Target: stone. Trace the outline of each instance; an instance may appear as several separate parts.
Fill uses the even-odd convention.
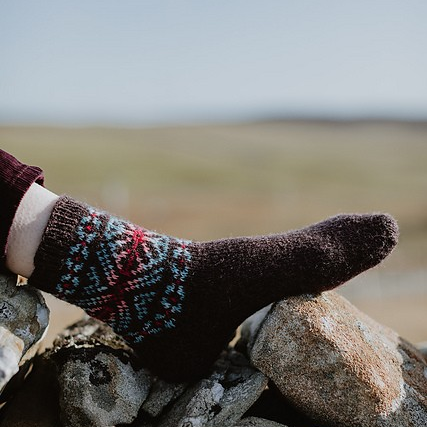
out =
[[[424,357],[427,361],[427,341],[420,343],[417,344],[417,348],[419,351]]]
[[[58,373],[59,395],[59,401],[62,426],[67,427],[106,427],[132,423],[137,417],[141,406],[148,395],[151,385],[151,375],[140,366],[131,349],[107,326],[93,319],[86,319],[75,324],[54,342],[54,347],[47,355],[56,365]]]
[[[249,417],[243,419],[236,423],[233,427],[286,427],[285,425],[277,423],[276,422],[260,418],[254,417]]]
[[[17,286],[17,276],[13,274],[0,274],[0,392],[4,389],[6,385],[24,364],[34,356],[38,349],[42,339],[47,330],[49,321],[49,310],[40,291],[29,286],[23,285]]]
[[[213,372],[209,378],[203,379],[186,390],[182,397],[174,404],[170,411],[164,414],[158,426],[164,427],[232,427],[258,398],[267,385],[268,380],[266,376],[249,365],[248,360],[241,354],[233,350],[229,350],[216,362]]]
[[[186,389],[187,385],[183,383],[169,383],[157,377],[153,379],[153,384],[149,395],[142,405],[142,410],[151,417],[158,417],[166,407],[176,400]]]
[[[74,350],[80,348],[92,348],[100,346],[104,346],[114,350],[119,350],[127,353],[130,355],[134,355],[133,351],[121,337],[114,333],[114,331],[107,325],[95,319],[88,316],[85,316],[84,318],[65,329],[54,341],[50,354],[54,354],[59,351],[69,348]]]
[[[249,344],[250,359],[255,367],[270,377],[285,398],[307,415],[321,423],[338,427],[425,427],[427,423],[427,366],[424,358],[413,346],[401,338],[393,331],[379,324],[358,310],[337,293],[330,291],[317,296],[307,295],[289,298],[274,305]]]

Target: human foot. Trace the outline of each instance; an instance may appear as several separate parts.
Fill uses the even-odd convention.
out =
[[[392,217],[383,214],[365,215],[340,215],[303,229],[277,235],[226,239],[208,242],[192,242],[158,234],[144,229],[66,197],[61,197],[55,205],[34,260],[35,269],[30,279],[30,284],[83,308],[88,314],[109,324],[135,348],[145,366],[161,377],[174,381],[189,380],[206,374],[216,357],[225,346],[239,324],[248,316],[265,305],[288,296],[304,293],[317,293],[337,286],[377,264],[389,254],[397,242],[397,226]]]

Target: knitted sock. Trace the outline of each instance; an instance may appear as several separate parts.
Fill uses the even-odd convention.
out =
[[[250,238],[246,237],[206,242],[190,242],[149,231],[62,196],[56,204],[35,257],[35,269],[29,283],[81,307],[90,315],[107,323],[135,349],[145,366],[166,380],[189,380],[206,374],[216,357],[227,344],[239,324],[252,313],[270,303],[291,295],[320,292],[335,287],[376,264],[388,255],[397,242],[397,225],[390,216],[381,214],[367,215],[340,215],[303,229],[283,234]]]

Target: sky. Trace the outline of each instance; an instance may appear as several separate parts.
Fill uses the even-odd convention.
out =
[[[0,0],[0,123],[148,125],[153,124],[309,116],[324,117],[390,117],[427,120],[427,1],[359,0],[355,2],[344,0],[309,1],[305,0],[218,0],[214,1],[192,0],[119,0]]]

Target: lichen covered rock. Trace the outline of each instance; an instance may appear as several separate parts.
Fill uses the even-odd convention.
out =
[[[59,402],[62,426],[68,427],[105,427],[132,423],[136,418],[142,404],[148,395],[151,385],[151,375],[140,366],[132,351],[110,328],[92,319],[88,319],[76,324],[55,341],[54,347],[47,356],[55,363],[58,373],[59,395]]]

